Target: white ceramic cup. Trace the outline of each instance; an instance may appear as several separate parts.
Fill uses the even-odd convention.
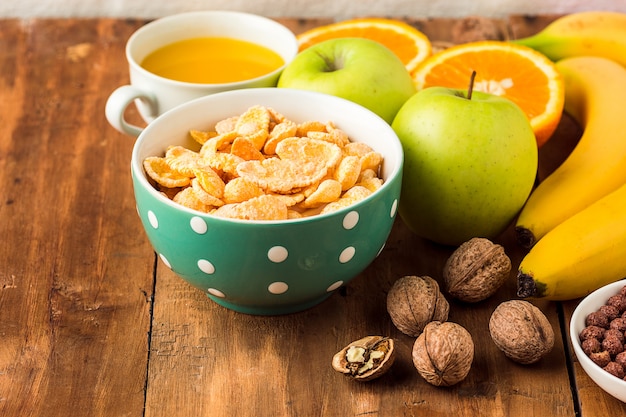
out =
[[[181,104],[196,98],[223,91],[259,87],[275,87],[283,68],[294,58],[298,51],[298,44],[294,33],[278,22],[258,15],[229,11],[199,11],[178,14],[158,19],[143,26],[133,33],[126,44],[125,53],[129,66],[130,84],[119,87],[111,93],[106,103],[105,114],[109,123],[120,132],[136,137],[140,134],[143,128],[125,121],[125,110],[133,101],[146,124],[165,112]],[[225,37],[252,42],[275,51],[284,60],[284,65],[274,71],[259,77],[243,81],[228,83],[204,84],[177,81],[158,76],[144,69],[140,64],[148,54],[165,45],[181,40],[198,37]]]

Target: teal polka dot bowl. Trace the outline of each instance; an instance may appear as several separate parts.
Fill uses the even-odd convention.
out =
[[[194,100],[168,111],[149,124],[138,137],[133,150],[131,168],[137,210],[148,238],[162,264],[193,286],[206,293],[209,298],[220,305],[242,313],[262,315],[287,314],[314,307],[360,274],[382,251],[396,217],[402,178],[403,152],[399,140],[389,125],[384,120],[363,107],[338,97],[307,91],[273,88],[256,88],[214,94]],[[254,104],[270,107],[296,122],[312,121],[331,122],[348,134],[352,141],[364,142],[384,156],[380,175],[384,181],[382,187],[360,202],[328,214],[282,221],[254,221],[220,218],[181,206],[156,191],[149,182],[141,164],[147,156],[162,156],[169,145],[180,145],[197,149],[188,133],[190,129],[211,130],[217,121],[242,113]]]

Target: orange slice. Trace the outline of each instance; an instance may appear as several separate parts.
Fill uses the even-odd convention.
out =
[[[317,27],[302,33],[297,36],[301,51],[312,45],[329,39],[349,37],[356,37],[367,38],[383,44],[395,53],[405,65],[408,71],[412,72],[417,66],[421,62],[431,54],[432,49],[430,41],[422,32],[408,24],[394,19],[374,18],[358,18],[339,22]]]
[[[527,47],[502,41],[478,41],[454,46],[434,54],[419,65],[412,75],[418,89],[434,86],[467,89],[472,70],[476,71],[474,90],[488,92],[505,97],[518,104],[528,116],[536,138],[538,146],[542,146],[553,134],[562,116],[564,101],[564,86],[563,81],[554,63],[541,53]]]

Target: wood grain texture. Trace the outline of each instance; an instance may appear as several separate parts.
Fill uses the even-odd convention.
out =
[[[520,366],[506,359],[489,339],[487,320],[499,302],[515,297],[515,274],[495,296],[474,306],[452,301],[450,319],[468,328],[476,343],[475,362],[466,380],[452,388],[434,388],[415,372],[410,357],[414,339],[397,332],[385,311],[386,294],[395,280],[404,275],[429,275],[441,281],[442,268],[452,250],[417,238],[398,220],[383,252],[360,276],[320,305],[301,313],[273,317],[253,316],[227,311],[181,280],[155,258],[136,215],[128,167],[133,140],[114,131],[104,119],[104,104],[112,89],[129,81],[123,46],[132,32],[146,21],[110,19],[41,19],[28,21],[0,19],[0,325],[0,415],[9,417],[36,416],[177,416],[305,417],[326,416],[572,416],[590,417],[626,414],[626,405],[601,392],[570,356],[569,339],[562,332],[576,303],[535,302],[549,318],[557,334],[556,346],[547,358],[532,366]],[[554,17],[513,17],[509,19],[405,19],[441,45],[484,38],[506,39],[536,32]],[[332,355],[348,343],[371,333],[395,337],[399,357],[390,372],[378,380],[359,384],[335,373],[330,366]],[[575,145],[581,130],[565,116],[555,135],[540,153],[540,178],[552,171]],[[523,257],[510,228],[499,239],[516,265]],[[324,20],[281,19],[296,33],[328,21]],[[573,394],[568,367],[573,371]],[[128,117],[138,119],[132,109]]]
[[[142,415],[152,292],[154,255],[145,240],[134,212],[134,203],[127,167],[133,141],[113,134],[102,115],[107,93],[127,77],[120,58],[125,40],[137,22],[56,20],[0,21],[0,68],[0,186],[3,190],[0,205],[0,383],[0,416]]]

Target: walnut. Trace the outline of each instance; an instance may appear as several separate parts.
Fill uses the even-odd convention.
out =
[[[421,376],[429,383],[436,386],[451,386],[465,379],[471,368],[474,355],[474,344],[470,333],[461,325],[451,322],[445,322],[433,321],[426,325],[422,333],[415,341],[412,352],[413,363]]]
[[[332,366],[335,370],[348,376],[358,381],[368,381],[382,376],[391,366],[395,359],[395,351],[393,339],[380,336],[368,336],[351,343],[333,356],[332,362]]]
[[[528,301],[520,300],[511,300],[503,302],[495,309],[490,318],[489,325],[490,334],[497,347],[509,358],[521,364],[530,364],[538,361],[552,349],[554,344],[554,331],[546,316],[535,306]]]
[[[493,243],[489,240],[484,238],[473,238],[458,247],[447,260],[443,272],[444,280],[447,292],[454,298],[467,302],[476,302],[484,300],[494,294],[503,284],[509,276],[512,267],[510,258],[506,254],[502,246]]]
[[[419,336],[426,325],[432,321],[447,321],[450,305],[441,292],[438,283],[431,277],[406,276],[399,279],[394,283],[387,296],[387,310],[395,326],[405,334],[414,337]]]

